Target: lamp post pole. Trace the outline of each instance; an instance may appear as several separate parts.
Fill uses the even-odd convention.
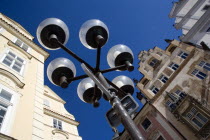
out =
[[[120,117],[121,121],[125,128],[133,139],[134,140],[143,140],[143,138],[138,128],[135,124],[133,120],[131,118],[128,113],[123,106],[119,99],[116,95],[115,93],[111,93],[108,89],[109,87],[107,82],[101,73],[98,76],[98,78],[94,75],[93,74],[85,65],[86,64],[81,64],[81,66],[86,74],[95,82],[106,95],[108,98],[110,102],[110,103],[114,109]]]
[[[58,19],[54,18],[50,18],[43,21],[39,26],[37,30],[37,36],[38,40],[45,48],[53,50],[61,48],[74,58],[81,63],[82,68],[87,75],[83,75],[75,77],[76,71],[74,64],[69,60],[65,58],[58,58],[54,60],[48,65],[47,72],[48,77],[50,81],[54,84],[63,88],[67,88],[70,83],[76,80],[83,79],[78,86],[77,90],[79,98],[85,102],[93,104],[94,108],[100,106],[98,101],[101,97],[103,93],[104,99],[109,101],[117,115],[119,116],[119,120],[124,126],[130,135],[134,140],[144,140],[139,130],[131,118],[129,114],[122,103],[123,99],[122,97],[128,94],[132,94],[134,86],[131,80],[126,76],[118,78],[121,84],[119,85],[115,84],[104,77],[102,74],[108,72],[116,70],[125,70],[132,71],[134,68],[132,64],[133,62],[133,53],[127,46],[123,45],[117,45],[110,49],[108,56],[108,62],[111,68],[103,70],[100,70],[100,59],[101,49],[103,45],[107,42],[109,33],[108,34],[108,29],[104,23],[99,20],[91,20],[86,22],[82,27],[80,31],[80,40],[84,46],[90,49],[97,49],[97,53],[96,64],[95,68],[91,67],[87,62],[82,59],[73,52],[64,46],[68,39],[69,35],[68,28],[64,22]],[[125,87],[126,87],[127,92],[124,91]]]

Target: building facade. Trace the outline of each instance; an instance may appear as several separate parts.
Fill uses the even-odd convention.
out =
[[[73,115],[67,112],[64,107],[65,102],[55,93],[48,87],[44,85],[44,61],[48,58],[49,54],[33,42],[33,36],[29,33],[20,25],[16,22],[2,14],[0,14],[0,85],[0,139],[7,140],[11,140],[15,139],[22,140],[66,140],[64,139],[79,140],[83,139],[78,134],[77,127],[79,124],[75,119]]]
[[[184,139],[182,135],[174,128],[173,127],[164,117],[152,104],[148,103],[146,103],[142,108],[136,115],[134,119],[135,124],[136,124],[145,140],[182,140]],[[118,139],[119,140],[132,140],[130,136],[127,132],[128,131],[124,131]]]
[[[186,42],[191,42],[195,44],[199,44],[202,42],[203,42],[208,46],[210,47],[210,39],[209,41],[210,35],[210,7],[210,1],[208,0],[177,0],[179,1],[173,3],[173,7],[169,15],[170,18],[175,18],[175,22],[174,27],[177,29],[181,29],[183,34],[180,38],[181,41]]]
[[[150,102],[164,117],[185,139],[193,140],[204,139],[210,139],[210,71],[210,51],[200,46],[195,46],[190,43],[184,43],[176,40],[172,40],[167,48],[163,50],[157,47],[153,48],[148,51],[141,51],[138,57],[140,61],[139,66],[140,64],[139,71],[143,74],[143,78],[138,82],[137,86],[139,90],[143,93]]]

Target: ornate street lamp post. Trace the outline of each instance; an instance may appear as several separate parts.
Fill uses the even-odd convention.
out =
[[[65,46],[68,40],[69,36],[69,32],[68,28],[64,22],[59,19],[55,18],[49,18],[41,22],[37,30],[37,37],[40,44],[47,49],[56,50],[61,48],[81,63],[81,66],[86,74],[87,75],[81,75],[76,77],[76,69],[73,63],[69,59],[63,58],[58,58],[52,61],[48,66],[47,71],[47,75],[50,81],[55,85],[60,86],[66,89],[71,82],[76,80],[83,79],[79,84],[77,90],[79,98],[83,101],[87,103],[93,104],[94,108],[99,106],[98,100],[103,96],[105,100],[109,101],[113,108],[107,116],[110,124],[113,129],[116,130],[115,128],[118,124],[113,121],[108,117],[116,114],[118,118],[117,121],[123,124],[125,128],[129,133],[134,140],[141,140],[143,139],[137,127],[129,116],[136,110],[137,106],[134,100],[131,95],[134,91],[134,85],[131,79],[125,76],[119,76],[115,78],[112,82],[105,78],[102,74],[108,72],[116,70],[122,71],[124,70],[133,71],[134,68],[132,64],[133,62],[133,54],[131,50],[126,46],[121,44],[113,47],[109,50],[107,57],[107,61],[111,68],[103,70],[100,70],[100,59],[101,49],[107,41],[109,36],[109,32],[107,27],[104,23],[99,20],[89,20],[83,24],[80,30],[79,34],[80,40],[83,45],[89,49],[96,49],[97,53],[96,66],[94,68],[66,47]]]

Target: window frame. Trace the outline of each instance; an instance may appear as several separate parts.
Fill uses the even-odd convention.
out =
[[[56,118],[53,118],[53,128],[59,129],[59,130],[63,131],[63,125],[62,121]],[[54,122],[56,121],[56,126]],[[59,123],[60,121],[60,125],[59,127]]]
[[[167,66],[174,71],[175,71],[179,68],[179,65],[173,62],[172,62]],[[178,67],[174,66],[177,65]],[[174,68],[175,68],[175,69],[174,70]]]
[[[29,53],[31,49],[31,47],[29,46],[21,40],[17,38],[16,37],[13,41],[13,43],[24,50],[24,51]],[[22,47],[25,45],[29,48],[26,50]],[[20,41],[21,43],[21,45],[19,45],[15,42]]]
[[[152,85],[150,89],[154,94],[157,94],[158,93],[160,89],[153,85]],[[154,90],[158,91],[156,93],[152,91]]]
[[[7,91],[11,96],[11,98],[9,102],[4,99],[1,96],[0,99],[0,103],[4,102],[3,103],[3,104],[8,106],[7,109],[7,110],[4,116],[0,130],[1,133],[8,135],[10,134],[13,126],[13,124],[15,120],[15,116],[17,105],[19,101],[20,97],[20,94],[17,93],[9,88],[5,86],[0,84],[0,93],[3,90]]]
[[[197,108],[193,106],[194,107],[192,107],[186,112],[185,117],[188,121],[188,122],[194,126],[198,129],[200,129],[207,123],[209,119],[204,115],[203,114],[202,112],[197,109]],[[206,119],[206,121],[205,123],[202,119],[198,117],[198,114],[202,115],[202,117]],[[203,125],[201,126],[200,126],[193,121],[193,119],[195,119],[201,124]]]
[[[44,105],[48,107],[50,107],[50,102],[46,99],[44,99],[43,102]]]
[[[151,57],[153,58],[149,61],[148,65],[152,67],[153,68],[155,68],[158,63],[160,62],[157,58]],[[157,62],[152,61],[155,60]]]
[[[207,76],[207,74],[197,69],[194,69],[191,73],[191,75],[195,76],[201,80],[204,80]],[[200,75],[203,74],[204,74],[204,75]],[[205,77],[203,76],[205,75]]]
[[[141,123],[141,127],[146,131],[152,126],[152,122],[147,118],[149,117],[145,117],[143,121]],[[150,123],[149,125],[146,129],[143,125],[143,122],[147,119]]]
[[[210,63],[208,63],[202,60],[202,61],[199,62],[198,65],[199,66],[208,71],[210,71]]]
[[[180,51],[178,54],[179,57],[183,59],[186,59],[187,58],[189,54],[183,51]]]
[[[158,79],[160,81],[164,84],[169,80],[169,78],[163,74],[162,73]]]
[[[0,28],[0,33],[4,31],[5,30],[1,25]]]
[[[17,54],[10,50],[7,50],[4,54],[0,61],[1,61],[1,63],[7,67],[8,67],[12,70],[21,75],[23,75],[24,69],[25,69],[26,61],[26,60],[21,57],[20,58]],[[19,72],[14,69],[13,66],[18,65],[16,64],[15,63],[15,62],[21,64],[19,63],[23,64],[21,66],[21,68]],[[9,57],[13,60],[9,60],[12,62],[10,63],[12,64],[8,65],[3,62],[6,58],[7,56]],[[11,56],[14,58],[11,58],[12,57],[8,55],[12,55],[8,53],[11,53],[15,55],[16,56]],[[24,61],[23,62],[17,62],[21,60],[17,60],[18,58]]]

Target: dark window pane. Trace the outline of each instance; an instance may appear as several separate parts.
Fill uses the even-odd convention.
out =
[[[21,68],[15,65],[12,67],[15,71],[20,72]]]
[[[10,66],[12,62],[7,59],[4,59],[3,62],[5,64],[8,66]]]
[[[10,52],[8,54],[13,57],[17,57],[16,56],[14,53]]]
[[[18,38],[15,43],[16,45],[20,47],[22,44],[22,40],[21,42]]]
[[[22,49],[26,51],[28,50],[28,46],[25,44],[23,44]]]
[[[4,116],[6,113],[6,111],[2,109],[0,109],[0,117],[4,117]]]
[[[200,122],[195,118],[192,119],[192,120],[197,126],[201,128],[201,127],[204,125]]]
[[[204,116],[199,113],[198,112],[197,116],[199,119],[206,123],[207,121],[207,120]]]
[[[23,63],[24,61],[24,60],[18,57],[17,56],[17,60]]]
[[[146,130],[151,124],[151,122],[146,118],[142,123],[143,128]]]
[[[11,100],[12,95],[8,92],[5,90],[3,88],[0,94],[1,97],[9,101]]]
[[[157,140],[166,140],[161,136],[159,136]]]
[[[3,119],[4,118],[0,117],[0,123],[2,124]]]

